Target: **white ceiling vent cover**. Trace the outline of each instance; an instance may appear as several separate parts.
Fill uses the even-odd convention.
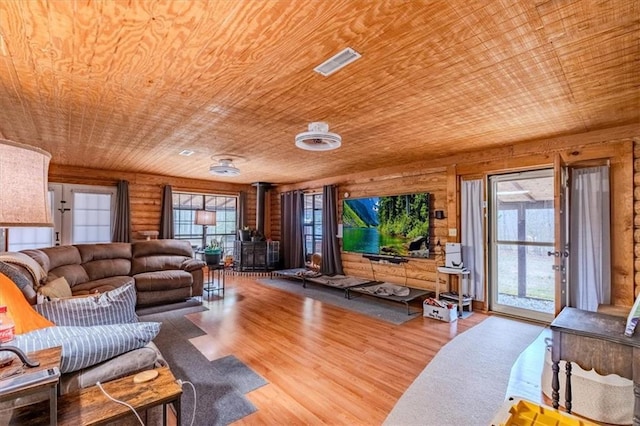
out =
[[[335,133],[329,132],[329,127],[327,123],[323,122],[311,122],[308,127],[308,131],[300,133],[295,137],[295,145],[301,149],[311,151],[327,151],[339,148],[341,145],[341,136]]]
[[[314,67],[314,71],[326,77],[330,75],[349,64],[360,58],[361,54],[350,48],[346,48],[326,61],[315,68]]]

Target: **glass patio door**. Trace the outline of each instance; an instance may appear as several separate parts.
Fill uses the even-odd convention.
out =
[[[509,174],[490,177],[491,212],[490,217],[491,228],[490,235],[490,308],[494,311],[544,321],[551,321],[554,315],[556,299],[555,248],[556,209],[554,203],[554,169]]]

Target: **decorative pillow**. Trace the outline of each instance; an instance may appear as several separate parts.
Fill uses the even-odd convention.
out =
[[[51,327],[16,336],[12,344],[26,352],[30,352],[58,346],[62,346],[61,372],[66,373],[79,370],[102,362],[126,352],[145,346],[158,334],[161,323],[155,322],[139,322],[134,324],[118,324],[89,327]]]
[[[136,298],[135,285],[128,284],[100,295],[50,301],[35,306],[35,309],[45,317],[59,326],[91,326],[112,324],[135,323],[139,321],[135,312]]]
[[[38,288],[38,293],[50,299],[63,298],[68,297],[72,297],[72,292],[68,282],[64,277],[60,277],[51,281],[44,285]]]
[[[7,311],[8,315],[14,322],[16,335],[26,333],[31,331],[53,326],[54,324],[42,316],[28,303],[23,294],[13,281],[0,272],[0,306],[7,306]]]

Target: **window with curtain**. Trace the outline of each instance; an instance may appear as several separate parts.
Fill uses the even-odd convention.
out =
[[[322,253],[322,221],[323,199],[322,193],[310,193],[308,194],[304,194],[304,224],[303,231],[305,250],[305,259],[309,260],[309,257],[314,253]]]
[[[174,239],[190,240],[191,245],[196,248],[201,246],[204,229],[202,225],[195,225],[196,211],[201,210],[216,211],[216,225],[206,227],[206,238],[207,244],[214,238],[222,243],[224,254],[232,254],[234,241],[236,241],[238,205],[238,197],[234,196],[210,194],[173,192]]]

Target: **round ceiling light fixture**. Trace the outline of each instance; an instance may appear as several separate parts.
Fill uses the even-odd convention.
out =
[[[231,159],[220,159],[218,165],[212,165],[209,170],[210,174],[219,176],[230,177],[237,176],[240,174],[240,170],[234,166]]]
[[[300,133],[295,137],[295,145],[299,148],[311,151],[327,151],[339,148],[341,145],[341,136],[335,133],[329,132],[329,125],[325,122],[313,122],[308,125],[308,131]]]

